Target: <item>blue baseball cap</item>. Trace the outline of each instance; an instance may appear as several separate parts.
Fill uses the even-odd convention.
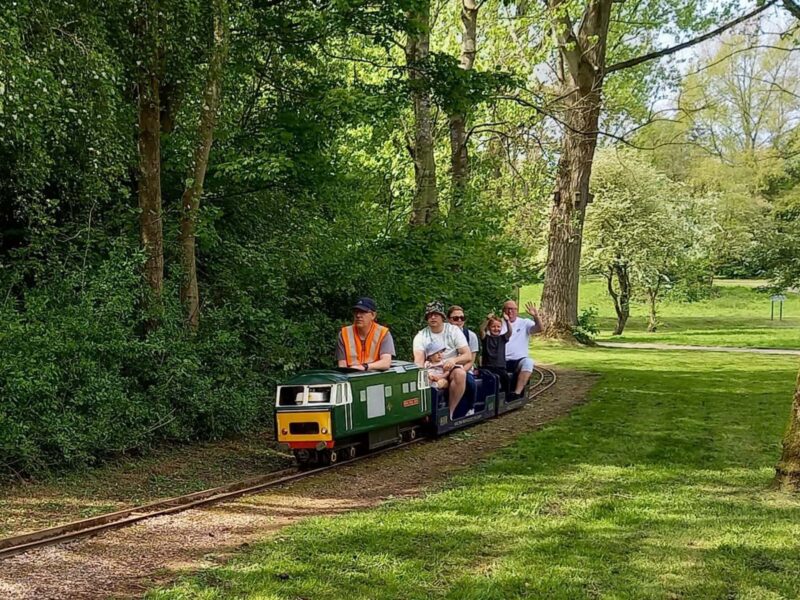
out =
[[[377,312],[377,306],[376,302],[372,299],[367,297],[359,298],[355,305],[353,306],[353,310],[356,310],[370,312]]]

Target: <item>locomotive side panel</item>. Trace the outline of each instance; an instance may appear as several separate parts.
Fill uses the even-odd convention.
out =
[[[417,368],[406,367],[352,378],[350,382],[353,395],[353,415],[354,425],[352,429],[347,430],[336,427],[336,436],[339,440],[341,431],[346,436],[366,436],[370,449],[397,442],[404,426],[429,418],[431,409],[430,392],[425,372]]]

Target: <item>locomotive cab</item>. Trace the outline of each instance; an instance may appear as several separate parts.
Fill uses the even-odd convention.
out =
[[[287,385],[279,386],[277,392],[276,415],[276,426],[277,440],[288,445],[300,463],[317,462],[324,452],[334,447],[334,426],[333,411],[335,407],[352,402],[352,393],[348,381],[337,383],[323,383]]]

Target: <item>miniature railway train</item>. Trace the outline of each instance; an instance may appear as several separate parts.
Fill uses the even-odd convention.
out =
[[[410,362],[393,361],[390,370],[365,372],[345,369],[308,371],[297,375],[278,387],[276,398],[276,436],[278,441],[288,445],[301,467],[325,465],[352,458],[360,453],[414,439],[419,435],[437,436],[499,415],[522,406],[527,402],[528,389],[519,397],[508,394],[495,374],[483,370],[468,387],[451,419],[446,393],[430,386],[427,370]]]

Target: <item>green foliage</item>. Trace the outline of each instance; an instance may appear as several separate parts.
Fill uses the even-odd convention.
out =
[[[432,53],[424,71],[436,102],[449,114],[455,113],[464,114],[499,95],[510,92],[521,85],[521,79],[509,72],[500,70],[485,72],[473,69],[467,70],[460,67],[459,60],[453,56],[441,53]]]
[[[573,329],[573,333],[575,338],[579,343],[587,345],[592,344],[595,337],[601,332],[597,321],[598,311],[597,307],[593,306],[589,306],[582,309],[578,317],[577,324]]]
[[[709,259],[715,274],[728,277],[772,277],[777,286],[791,286],[793,281],[800,281],[796,267],[800,250],[796,231],[797,213],[788,208],[796,202],[800,179],[797,167],[799,94],[800,84],[796,46],[790,37],[752,30],[726,36],[725,42],[699,54],[696,67],[680,83],[679,119],[654,124],[644,130],[637,140],[644,146],[656,148],[651,155],[655,166],[674,180],[686,183],[694,192],[707,198],[707,208],[715,224],[709,233]]]
[[[0,41],[3,90],[0,120],[0,192],[0,340],[7,351],[0,358],[0,471],[26,473],[91,464],[119,452],[139,452],[158,440],[210,439],[271,423],[270,400],[276,381],[301,368],[332,365],[337,330],[351,319],[352,300],[361,295],[374,295],[380,307],[379,319],[393,329],[399,358],[409,358],[411,337],[422,324],[422,307],[432,298],[463,305],[474,315],[485,313],[527,276],[519,243],[505,236],[506,210],[485,200],[477,185],[458,228],[441,222],[423,230],[409,230],[407,215],[413,193],[413,169],[403,133],[412,112],[396,70],[330,58],[337,50],[375,60],[389,38],[405,26],[401,3],[343,2],[323,15],[310,1],[283,5],[236,5],[231,17],[236,30],[225,75],[223,104],[200,210],[197,238],[202,315],[198,334],[186,332],[178,300],[177,219],[200,103],[208,14],[205,6],[189,0],[171,4],[147,33],[168,53],[163,64],[151,65],[163,78],[162,182],[166,273],[163,310],[158,328],[145,333],[140,277],[143,257],[137,249],[135,85],[148,49],[127,25],[139,16],[130,5],[104,15],[86,10],[81,21],[67,15],[68,4],[32,5],[23,11],[0,9],[11,34]],[[486,82],[479,76],[459,93],[485,93],[503,78]],[[26,105],[39,107],[31,119],[22,112]]]
[[[35,472],[62,465],[81,466],[111,454],[144,447],[157,438],[190,439],[197,437],[216,437],[245,428],[264,415],[262,390],[272,383],[247,348],[245,331],[236,329],[232,318],[222,310],[212,311],[209,324],[198,339],[190,337],[181,326],[179,306],[170,306],[162,328],[143,338],[137,306],[141,295],[138,273],[141,256],[121,248],[95,266],[91,274],[80,272],[64,273],[60,279],[33,288],[0,309],[0,318],[4,325],[0,340],[5,350],[0,357],[0,394],[4,400],[0,408],[0,465],[18,472]]]
[[[713,222],[707,200],[693,195],[686,185],[671,180],[656,169],[638,153],[609,150],[598,153],[592,184],[597,199],[588,213],[585,229],[584,267],[588,272],[607,276],[612,268],[624,267],[629,275],[633,298],[652,295],[656,299],[663,290],[687,299],[699,299],[710,292],[712,274],[709,257],[714,252],[710,244]]]

